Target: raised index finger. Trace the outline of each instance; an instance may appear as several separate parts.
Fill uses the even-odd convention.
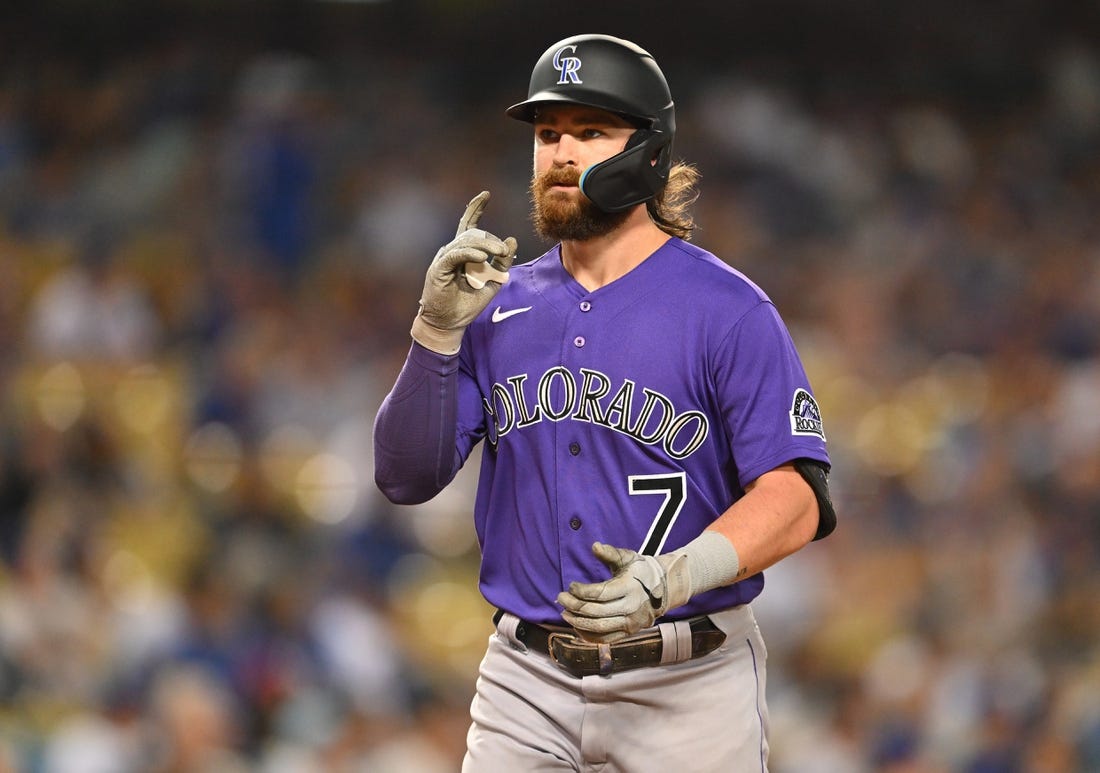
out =
[[[490,196],[489,191],[483,191],[470,200],[465,212],[460,220],[456,236],[476,226]]]

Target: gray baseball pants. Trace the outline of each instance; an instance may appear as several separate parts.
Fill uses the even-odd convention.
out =
[[[514,636],[518,619],[506,613],[500,620],[480,666],[462,773],[581,771],[621,773],[673,770],[678,773],[767,772],[766,648],[749,605],[711,614],[712,621],[728,635],[722,647],[695,660],[578,678],[564,671],[545,655],[528,649]]]

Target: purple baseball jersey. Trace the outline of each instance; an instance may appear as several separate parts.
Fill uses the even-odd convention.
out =
[[[435,355],[414,345],[405,369],[429,369],[437,380],[454,379],[454,455],[437,466],[433,486],[438,490],[450,480],[478,442],[485,443],[474,517],[482,554],[480,589],[488,602],[535,623],[562,624],[555,596],[572,581],[592,582],[607,579],[609,572],[590,552],[595,540],[652,554],[671,552],[697,536],[743,494],[743,486],[762,474],[799,457],[829,463],[820,414],[795,346],[775,307],[759,287],[708,252],[674,237],[635,269],[609,285],[589,293],[563,269],[558,246],[536,260],[512,267],[509,281],[467,330],[458,358]],[[749,602],[763,590],[762,573],[702,594],[668,615],[680,619]],[[410,440],[382,436],[381,465],[405,464],[425,449],[408,448]],[[379,413],[389,435],[403,422],[388,414],[411,407],[391,394]],[[428,437],[449,437],[450,409],[428,411],[443,426]],[[406,445],[404,454],[386,454],[386,450]]]

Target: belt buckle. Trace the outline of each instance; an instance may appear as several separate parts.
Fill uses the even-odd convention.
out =
[[[571,665],[558,659],[558,653],[556,644],[559,640],[563,642],[573,642],[579,639],[573,634],[558,632],[550,632],[547,641],[547,647],[548,653],[553,663],[558,667],[567,672],[579,677],[583,675],[575,672]]]

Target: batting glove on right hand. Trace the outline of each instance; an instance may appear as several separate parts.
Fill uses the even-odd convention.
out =
[[[507,272],[515,258],[517,243],[513,236],[502,240],[476,226],[490,196],[489,191],[483,191],[471,200],[459,223],[455,238],[439,250],[427,271],[418,314],[413,323],[411,335],[418,343],[440,354],[451,355],[459,350],[464,330],[487,305],[507,280]]]

